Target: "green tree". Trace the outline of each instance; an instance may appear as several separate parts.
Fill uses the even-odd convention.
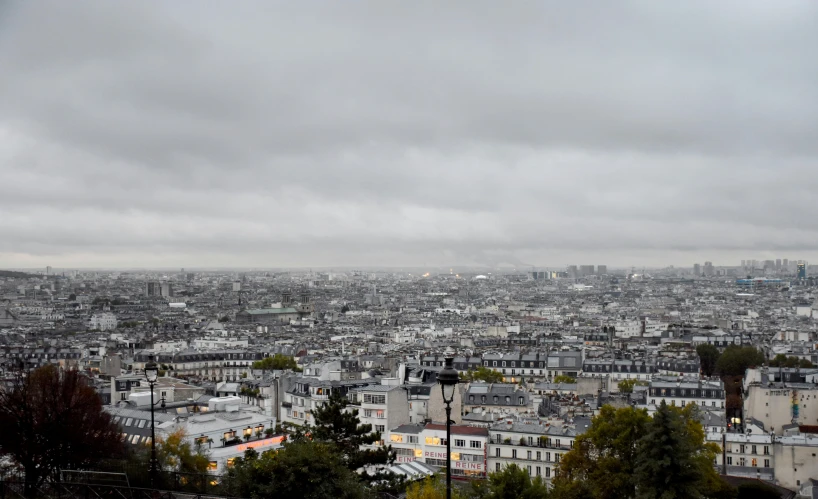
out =
[[[720,356],[718,349],[713,345],[706,343],[696,346],[696,351],[700,361],[701,372],[706,376],[713,376],[716,370],[716,365]]]
[[[638,458],[634,476],[637,487],[636,497],[643,499],[681,499],[712,496],[714,484],[718,484],[719,478],[712,465],[719,448],[715,445],[706,443],[703,429],[697,418],[697,408],[691,405],[681,409],[668,406],[663,400],[637,445]]]
[[[802,368],[809,368],[814,367],[813,363],[806,359],[801,359],[794,356],[787,356],[784,354],[777,354],[770,362],[770,367]]]
[[[471,382],[476,381],[483,381],[489,383],[498,383],[502,382],[503,378],[502,374],[487,368],[483,366],[479,366],[476,370],[469,370],[461,375],[461,378],[465,381]]]
[[[571,384],[576,383],[576,379],[572,377],[565,375],[558,375],[553,378],[552,382],[555,383],[564,383]]]
[[[716,366],[716,371],[722,376],[743,376],[748,368],[762,365],[765,360],[763,353],[754,347],[750,346],[739,346],[733,345],[726,348],[717,361]]]
[[[257,361],[252,364],[252,369],[273,370],[291,370],[296,372],[300,372],[302,371],[297,365],[293,357],[277,353],[272,357],[267,357],[260,361]]]
[[[373,492],[361,483],[356,473],[346,466],[341,455],[333,444],[313,441],[307,438],[300,438],[286,443],[280,451],[269,451],[260,455],[251,449],[245,452],[245,456],[236,460],[224,480],[224,488],[231,495],[239,497],[263,498],[268,497],[295,497],[307,499],[335,498],[340,499],[363,499],[375,497]]]
[[[527,471],[515,464],[510,464],[500,471],[489,474],[488,492],[487,499],[547,499],[549,495],[547,486],[543,481],[541,477],[537,477],[532,480]]]
[[[650,420],[646,410],[638,410],[631,407],[616,409],[609,405],[604,405],[586,432],[576,438],[573,449],[562,457],[559,467],[559,474],[553,481],[555,492],[559,498],[579,498],[592,497],[602,499],[612,499],[635,496],[636,485],[632,478],[638,462],[637,443],[648,427]]]
[[[633,393],[634,386],[646,386],[649,384],[645,381],[632,379],[626,379],[619,382],[617,386],[620,392],[627,394]]]
[[[373,432],[370,424],[360,425],[357,409],[347,410],[348,400],[341,395],[333,394],[327,402],[312,411],[315,424],[306,430],[313,441],[333,444],[341,454],[343,463],[352,471],[359,471],[364,468],[375,468],[379,470],[372,474],[365,470],[360,473],[361,479],[369,483],[388,481],[395,478],[390,472],[385,471],[383,467],[394,463],[396,455],[391,446],[378,445],[372,448],[373,444],[381,441],[382,435],[378,432]],[[397,484],[392,483],[383,485],[393,488]]]

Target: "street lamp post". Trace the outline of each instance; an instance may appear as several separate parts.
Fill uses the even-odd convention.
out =
[[[151,361],[145,366],[145,376],[150,388],[151,398],[150,406],[151,418],[151,446],[150,469],[151,488],[155,487],[156,477],[158,470],[158,463],[156,455],[155,436],[154,411],[154,401],[153,390],[158,377],[158,368],[155,362]]]
[[[443,401],[446,405],[446,428],[447,450],[446,483],[446,495],[447,499],[451,499],[451,405],[459,378],[458,372],[453,367],[453,357],[446,357],[444,369],[439,373],[437,378],[442,390]]]

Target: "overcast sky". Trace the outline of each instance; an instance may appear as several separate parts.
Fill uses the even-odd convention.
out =
[[[379,266],[499,264],[562,266],[569,264],[646,265],[738,264],[742,258],[818,259],[818,6],[814,0],[503,2],[383,1],[93,2],[0,1],[0,268],[42,267]]]

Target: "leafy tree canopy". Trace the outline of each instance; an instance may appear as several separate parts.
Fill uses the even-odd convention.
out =
[[[564,375],[557,375],[559,376],[555,376],[552,382],[555,383],[567,383],[569,384],[576,383],[576,379],[570,376]]]
[[[733,345],[726,348],[716,362],[716,371],[723,376],[743,376],[748,368],[762,365],[765,360],[763,353],[754,347],[750,346],[739,346]]]
[[[302,371],[297,365],[293,357],[277,353],[272,357],[267,357],[263,360],[254,362],[252,366],[253,369],[272,370],[287,370],[287,369],[298,372]]]
[[[707,376],[713,376],[716,371],[716,365],[720,356],[720,353],[717,348],[713,345],[705,343],[697,346],[696,351],[700,361],[700,366],[703,374]]]
[[[27,373],[18,372],[8,388],[0,389],[0,455],[7,455],[14,464],[25,472],[26,494],[31,496],[38,485],[47,478],[58,479],[59,469],[86,469],[105,458],[124,454],[120,430],[107,413],[103,411],[100,398],[82,374],[75,370],[62,371],[54,365],[48,365]]]
[[[775,367],[798,368],[809,368],[814,367],[813,363],[806,359],[801,359],[794,356],[787,356],[784,354],[777,354],[770,362],[770,366]]]
[[[483,366],[479,366],[477,370],[470,370],[460,376],[465,381],[471,382],[474,381],[483,381],[489,383],[502,383],[503,377],[501,373],[494,371]]]
[[[620,392],[628,394],[633,393],[634,386],[646,386],[649,384],[645,381],[641,380],[630,379],[626,379],[619,382],[617,386]]]

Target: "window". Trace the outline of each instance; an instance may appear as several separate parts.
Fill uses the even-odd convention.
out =
[[[470,447],[472,448],[481,449],[482,447],[482,443],[483,442],[471,440],[473,441],[470,441]]]
[[[372,412],[374,412],[370,409],[365,409],[364,412],[364,417],[367,418],[371,418],[372,416]]]
[[[133,422],[133,418],[127,418],[125,421],[124,425],[126,426],[130,426],[132,423]]]
[[[756,445],[752,445],[751,448],[751,453],[753,454],[757,454],[757,447]]]
[[[210,461],[208,465],[208,470],[211,471],[215,471],[218,469],[218,465],[217,461]]]
[[[500,457],[500,453],[501,449],[498,447],[496,448],[495,449],[495,457]]]
[[[740,457],[739,460],[739,466],[743,466],[742,467],[746,466],[746,459],[744,457]]]
[[[546,478],[548,478],[550,477],[550,473],[551,469],[550,467],[545,467],[545,474]]]
[[[532,468],[529,464],[529,466],[527,466],[527,470],[530,477],[532,474]]]
[[[532,458],[532,451],[527,451],[527,457],[525,457],[529,460],[533,459]]]
[[[770,466],[770,461],[769,459],[765,459],[764,462],[764,466],[765,468],[769,468]]]
[[[515,459],[517,458],[517,451],[518,450],[514,449],[512,451],[512,458]]]
[[[546,462],[550,462],[551,460],[551,454],[550,452],[546,452],[545,455],[545,460]]]
[[[375,429],[377,433],[378,432],[382,434],[385,432],[385,426],[383,425],[375,425]]]
[[[741,444],[739,447],[739,453],[745,453],[745,445]]]
[[[385,395],[365,394],[363,399],[364,403],[371,404],[377,404],[382,405],[386,403],[385,399],[386,397]]]
[[[758,465],[758,463],[757,458],[752,458],[751,461],[751,466],[753,467],[757,467]]]
[[[500,463],[496,463],[495,468],[495,469],[497,472],[501,471],[501,465]]]
[[[560,455],[559,453],[555,453],[554,458],[555,456],[555,463],[559,463],[560,461]]]
[[[537,451],[536,454],[536,460],[541,461],[542,459],[542,453],[541,451]]]
[[[732,465],[732,457],[727,457],[727,465]]]
[[[542,467],[538,466],[536,468],[536,476],[541,476],[541,468]]]
[[[424,442],[428,445],[445,445],[445,439],[437,438],[439,437],[426,437]]]
[[[519,405],[525,405],[525,398],[521,396],[518,400],[519,400]]]
[[[769,447],[770,446],[764,446],[763,450],[764,455],[768,455],[770,454]]]
[[[379,419],[384,419],[385,417],[385,411],[383,410],[380,410],[376,411],[376,417]]]
[[[454,442],[454,446],[457,447],[465,447],[465,440],[459,439],[455,439]]]
[[[410,435],[408,438],[408,443],[412,443],[417,444],[418,442],[418,436],[414,435]]]
[[[401,435],[395,434],[391,434],[390,436],[390,440],[391,442],[402,443],[403,441],[403,436]]]

